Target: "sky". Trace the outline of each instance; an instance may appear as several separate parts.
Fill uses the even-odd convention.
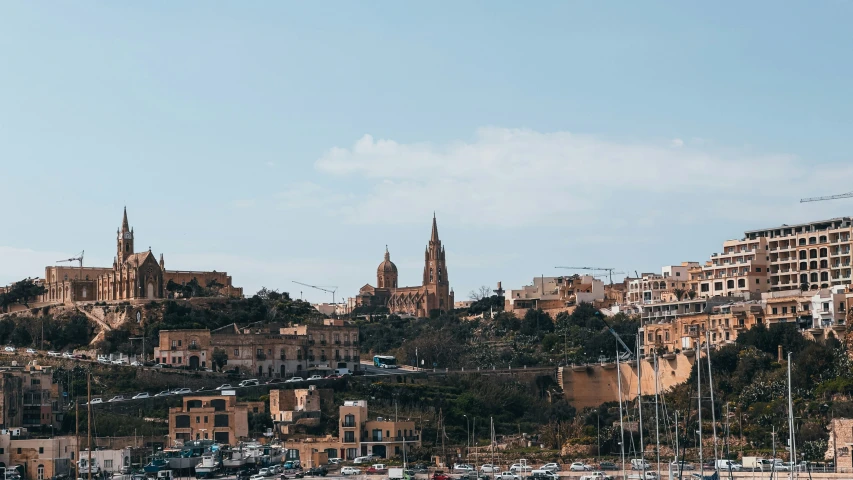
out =
[[[136,233],[136,250],[164,254],[167,269],[227,271],[249,295],[264,286],[317,302],[332,301],[331,295],[292,282],[337,287],[336,300],[355,295],[362,284],[373,283],[387,244],[403,285],[419,285],[433,212],[447,253],[447,270],[458,301],[483,284],[519,288],[537,276],[573,273],[556,266],[612,267],[628,273],[660,270],[660,266],[704,259],[747,230],[853,214],[853,199],[801,204],[798,198],[850,192],[853,168],[849,155],[853,67],[849,59],[851,2],[658,2],[481,1],[377,2],[3,2],[0,8],[0,284],[43,274],[46,266],[84,251],[87,266],[111,266],[123,206]]]

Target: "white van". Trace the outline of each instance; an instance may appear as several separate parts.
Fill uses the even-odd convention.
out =
[[[646,470],[650,469],[650,464],[643,459],[631,459],[631,469],[634,470]]]
[[[732,471],[733,472],[737,472],[741,470],[742,466],[736,462],[731,460],[717,460],[715,465],[717,470],[724,472]]]
[[[371,457],[367,456],[363,456],[361,457],[356,457],[353,461],[354,464],[364,464],[369,463],[372,459]]]

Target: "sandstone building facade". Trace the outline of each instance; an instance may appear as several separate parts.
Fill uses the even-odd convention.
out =
[[[115,301],[150,300],[168,298],[167,286],[171,280],[176,285],[188,284],[195,279],[202,288],[212,284],[222,296],[242,296],[242,288],[233,287],[231,278],[226,272],[216,272],[166,270],[163,254],[157,259],[150,249],[142,252],[136,252],[134,247],[135,237],[134,230],[129,225],[126,209],[125,208],[121,226],[117,231],[116,246],[116,254],[112,267],[46,266],[43,284],[47,291],[37,301],[43,303],[64,303],[94,301]]]
[[[356,306],[379,306],[388,308],[391,313],[406,313],[420,317],[428,316],[432,310],[448,311],[454,308],[454,293],[449,284],[446,262],[445,251],[439,238],[435,215],[432,224],[431,236],[424,253],[424,265],[422,286],[398,287],[398,271],[396,266],[390,259],[390,255],[386,247],[385,257],[377,270],[377,286],[367,284],[361,288],[356,299]]]

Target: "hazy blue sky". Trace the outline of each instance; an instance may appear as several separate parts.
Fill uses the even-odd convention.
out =
[[[300,293],[293,281],[340,286],[338,298],[353,295],[364,283],[372,282],[387,243],[403,284],[419,284],[433,210],[447,251],[449,277],[459,299],[481,284],[517,287],[542,274],[556,274],[555,265],[587,264],[650,272],[672,262],[704,259],[747,229],[852,214],[853,200],[799,205],[799,197],[852,191],[853,167],[850,157],[853,8],[849,2],[261,2],[3,2],[0,11],[0,283],[43,274],[43,266],[86,249],[87,264],[111,264],[122,206],[127,205],[138,249],[165,253],[167,268],[227,270],[250,294],[262,286]],[[309,300],[331,300],[324,293],[305,290]]]

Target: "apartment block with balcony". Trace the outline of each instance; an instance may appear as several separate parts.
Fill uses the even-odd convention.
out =
[[[421,446],[420,431],[413,420],[396,420],[380,417],[372,419],[368,416],[368,405],[366,400],[345,401],[339,409],[340,424],[337,438],[331,437],[292,438],[285,442],[289,458],[311,458],[314,454],[324,451],[331,457],[338,457],[351,460],[357,457],[371,454],[378,458],[383,459],[402,456],[404,451]]]
[[[627,278],[626,302],[630,304],[648,304],[670,300],[679,296],[674,292],[690,290],[688,273],[691,268],[698,267],[698,262],[682,262],[681,265],[667,266],[662,267],[661,274],[651,273],[644,273],[638,278]]]
[[[573,275],[569,276],[547,277],[534,277],[532,284],[524,286],[519,289],[510,289],[505,292],[505,310],[514,313],[520,317],[524,315],[528,309],[541,309],[555,315],[561,311],[565,311],[580,303],[591,303],[603,301],[606,297],[604,283],[600,280],[588,275]]]
[[[0,383],[4,394],[0,396],[0,412],[3,420],[2,428],[6,429],[19,427],[32,428],[44,426],[52,426],[57,428],[61,425],[65,404],[68,400],[62,396],[63,390],[60,384],[53,380],[53,367],[40,365],[35,360],[24,367],[12,366],[0,368]]]
[[[760,298],[760,294],[769,290],[770,266],[767,243],[767,238],[759,237],[754,239],[736,240],[728,240],[724,242],[722,253],[711,254],[711,259],[705,263],[695,280],[698,295],[702,297],[719,296],[731,296],[749,294],[754,298]],[[691,274],[696,275],[695,269]]]
[[[238,402],[236,396],[230,395],[220,396],[186,396],[182,398],[182,406],[169,408],[169,437],[176,445],[191,440],[200,440],[211,439],[219,443],[236,445],[239,440],[247,439],[249,434],[248,421],[248,413],[261,413],[265,411],[265,405],[263,401],[257,402]]]
[[[717,296],[706,298],[697,297],[693,299],[686,298],[686,299],[642,305],[640,316],[642,324],[655,323],[665,323],[670,322],[680,316],[693,315],[707,312],[709,308],[731,302],[733,298]]]
[[[682,353],[688,356],[694,355],[697,346],[704,348],[706,342],[713,349],[735,342],[740,333],[764,322],[764,311],[759,301],[747,301],[745,302],[730,302],[710,307],[708,312],[690,314],[677,317],[672,322],[643,325],[641,332],[641,352],[648,355],[654,352],[660,355]]]
[[[851,246],[853,246],[853,217],[841,217],[833,219],[745,232],[745,238],[749,240],[763,238],[767,239],[770,264],[770,291],[777,291],[793,289],[814,290],[840,285],[847,285],[851,283],[851,267]]]

